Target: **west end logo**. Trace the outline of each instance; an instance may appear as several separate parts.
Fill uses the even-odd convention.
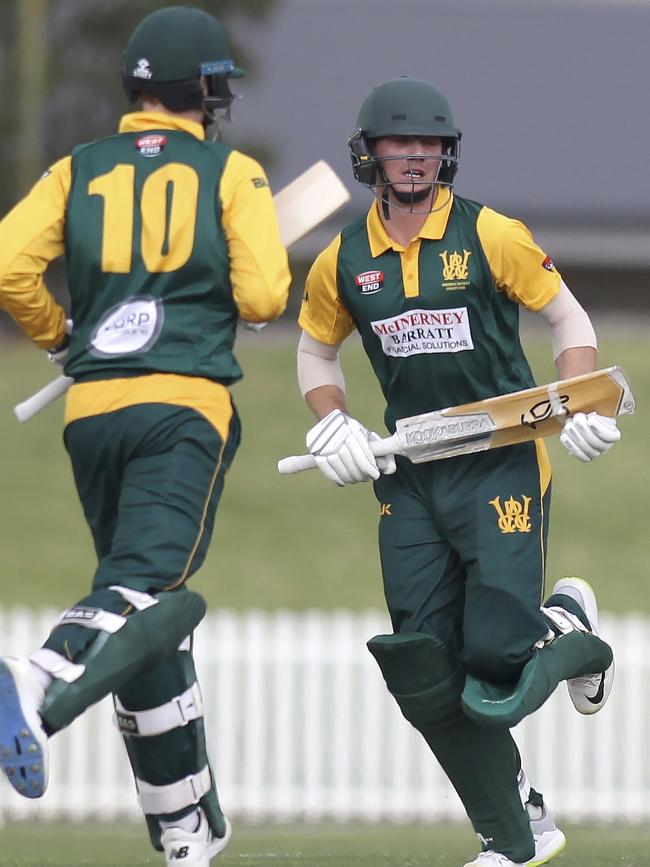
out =
[[[462,254],[456,251],[449,253],[448,251],[438,254],[442,261],[443,288],[450,290],[463,289],[470,285],[469,276],[469,258],[472,254],[471,251],[463,250]]]
[[[488,503],[495,508],[498,515],[498,527],[503,534],[509,534],[517,532],[526,533],[530,532],[532,527],[529,515],[529,508],[532,498],[524,495],[523,494],[521,503],[512,496],[501,505],[499,495]]]
[[[356,275],[354,279],[359,291],[364,295],[374,294],[382,289],[384,284],[384,272],[380,271],[367,271]]]

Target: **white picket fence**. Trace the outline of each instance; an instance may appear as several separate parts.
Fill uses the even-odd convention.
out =
[[[363,643],[375,634],[390,631],[385,615],[374,611],[363,613],[309,611],[303,614],[217,611],[207,616],[196,634],[196,657],[206,704],[206,722],[222,803],[228,814],[254,821],[318,820],[429,821],[463,818],[461,804],[419,735],[405,721],[387,693],[379,671]],[[650,715],[650,620],[636,616],[603,618],[603,631],[615,647],[618,673],[610,702],[596,717],[584,718],[575,712],[562,685],[542,709],[515,730],[530,780],[544,793],[555,814],[570,820],[615,819],[636,822],[650,819],[650,740],[646,726]],[[138,809],[121,739],[113,724],[111,707],[105,700],[52,740],[52,778],[45,796],[37,801],[22,800],[3,780],[0,784],[0,818],[109,818],[138,816]],[[20,655],[37,648],[47,634],[55,613],[22,610],[0,611],[0,654]]]

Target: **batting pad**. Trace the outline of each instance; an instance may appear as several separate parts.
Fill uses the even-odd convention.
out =
[[[115,632],[101,631],[74,661],[85,668],[84,673],[72,683],[55,679],[47,692],[41,711],[41,715],[50,733],[54,733],[67,725],[88,707],[99,701],[110,692],[116,691],[135,676],[176,652],[181,641],[195,629],[205,615],[206,605],[202,597],[194,591],[164,592],[155,596],[156,604],[141,610],[135,610],[126,617],[123,625]]]
[[[461,700],[466,715],[480,725],[512,728],[544,703],[562,680],[607,670],[612,661],[613,655],[610,646],[591,633],[575,631],[558,637],[536,653],[525,666],[518,681],[513,684],[497,684],[467,676]]]

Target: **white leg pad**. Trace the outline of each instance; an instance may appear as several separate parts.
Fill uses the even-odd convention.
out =
[[[136,784],[140,806],[145,814],[156,815],[163,815],[173,813],[196,804],[210,791],[212,783],[210,770],[208,764],[200,772],[173,783],[161,786],[154,786],[136,777]]]

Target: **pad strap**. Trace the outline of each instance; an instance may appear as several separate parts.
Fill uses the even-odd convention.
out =
[[[204,709],[202,694],[199,686],[197,681],[183,693],[167,702],[154,708],[138,711],[131,711],[126,709],[116,696],[115,699],[116,713],[115,717],[118,727],[124,736],[155,736],[186,725],[191,721],[202,717]]]
[[[56,626],[67,625],[77,625],[98,631],[102,631],[113,634],[119,631],[126,623],[126,618],[122,616],[103,609],[80,605],[63,612]]]
[[[208,764],[201,771],[176,782],[161,786],[154,786],[136,777],[136,783],[140,805],[145,814],[162,815],[174,813],[196,804],[211,790],[212,783],[210,770]]]
[[[154,605],[158,604],[158,600],[151,594],[139,591],[119,585],[110,585],[108,589],[116,592],[131,605],[137,610],[144,610]]]
[[[534,645],[535,649],[541,649],[560,635],[564,635],[576,631],[586,633],[590,633],[590,631],[582,622],[579,617],[557,606],[547,607],[542,606],[540,610],[543,615],[545,615],[551,627],[547,632],[546,636],[538,640]]]

